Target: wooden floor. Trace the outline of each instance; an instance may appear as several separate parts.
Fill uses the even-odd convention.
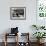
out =
[[[10,44],[9,42],[7,46],[15,46],[15,43],[10,42]],[[37,43],[32,42],[31,44],[30,42],[30,46],[37,46]],[[0,46],[4,46],[4,45],[3,41],[2,44],[0,41]],[[45,42],[44,45],[41,46],[46,46],[46,44]],[[25,46],[25,45],[24,44],[24,46]]]

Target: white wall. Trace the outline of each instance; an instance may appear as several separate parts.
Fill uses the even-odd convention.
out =
[[[32,35],[32,33],[33,32],[30,26],[33,24],[36,24],[36,0],[0,0],[0,34],[1,34],[7,31],[8,32],[9,31],[8,29],[12,27],[16,27],[16,26],[19,27],[19,30],[20,32],[30,32],[30,34]],[[26,20],[10,20],[10,7],[26,7]],[[8,30],[8,31],[7,30]]]

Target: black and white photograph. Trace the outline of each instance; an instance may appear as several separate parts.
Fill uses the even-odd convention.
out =
[[[25,20],[26,18],[26,8],[24,7],[11,7],[10,10],[10,19],[13,20]]]

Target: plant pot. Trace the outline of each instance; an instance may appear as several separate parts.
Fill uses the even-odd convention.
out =
[[[43,43],[45,39],[39,39],[36,41],[40,44]]]
[[[40,39],[37,39],[37,43],[40,43]]]
[[[46,39],[40,39],[40,43],[44,43],[44,40]]]

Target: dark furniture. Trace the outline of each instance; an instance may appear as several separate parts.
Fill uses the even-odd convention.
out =
[[[12,34],[6,33],[5,36],[5,46],[9,45],[8,44],[7,39],[8,38],[15,36],[16,36],[15,41],[16,39],[16,45],[14,46],[18,46],[18,34]]]
[[[29,33],[21,33],[21,37],[24,37],[25,36],[27,40],[25,43],[25,41],[23,42],[18,42],[18,36],[18,32],[17,35],[16,34],[12,34],[6,33],[5,36],[5,46],[9,45],[8,44],[7,39],[8,38],[12,37],[10,36],[14,37],[12,36],[17,36],[15,39],[17,40],[15,43],[15,46],[30,46],[29,35]],[[16,39],[16,38],[17,38],[17,39]]]
[[[29,33],[21,33],[22,40],[25,38],[27,40],[23,42],[19,42],[19,46],[30,46],[30,41],[29,41]],[[25,37],[26,37],[26,38]]]
[[[8,42],[7,43],[7,38],[13,38],[13,36],[17,37],[17,38],[14,39],[17,40],[16,42],[16,46],[18,46],[18,31],[18,27],[14,28],[11,28],[11,33],[6,33],[5,36],[5,46],[7,46]]]

